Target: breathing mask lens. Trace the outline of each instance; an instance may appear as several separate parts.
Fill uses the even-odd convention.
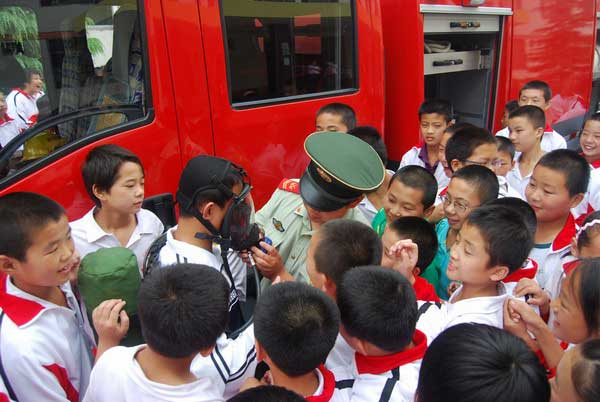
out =
[[[250,201],[248,198],[251,189],[250,185],[246,183],[240,194],[234,197],[233,202],[226,215],[221,229],[221,233],[223,237],[231,239],[231,248],[236,251],[242,251],[258,244],[260,240],[260,229],[256,223],[250,223],[252,209]]]

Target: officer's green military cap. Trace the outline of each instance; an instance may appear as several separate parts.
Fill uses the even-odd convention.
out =
[[[326,212],[337,210],[351,203],[364,194],[378,188],[383,182],[385,175],[385,169],[379,156],[370,145],[358,138],[344,133],[334,132],[318,132],[310,135],[306,138],[304,145],[305,151],[311,160],[300,181],[300,190],[303,200],[311,207],[317,210]]]

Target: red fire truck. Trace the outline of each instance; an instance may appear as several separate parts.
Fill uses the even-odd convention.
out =
[[[79,168],[89,149],[102,143],[116,143],[140,155],[146,170],[146,195],[175,191],[182,166],[194,155],[205,153],[226,157],[245,167],[253,179],[255,203],[263,204],[282,177],[299,177],[306,165],[302,144],[307,134],[313,131],[316,109],[330,102],[346,102],[356,110],[359,124],[373,125],[383,131],[391,158],[397,161],[418,139],[417,107],[425,97],[446,97],[454,103],[456,117],[496,130],[506,101],[517,97],[519,86],[531,79],[547,80],[555,91],[549,116],[559,132],[567,135],[577,130],[577,123],[599,96],[592,94],[592,69],[596,38],[596,5],[593,0],[336,0],[177,0],[144,1],[130,0],[0,0],[0,27],[0,88],[5,94],[22,84],[25,69],[33,68],[43,72],[45,94],[36,101],[40,112],[38,123],[0,150],[0,194],[15,191],[34,191],[46,194],[65,206],[71,219],[80,217],[92,205],[83,187]]]

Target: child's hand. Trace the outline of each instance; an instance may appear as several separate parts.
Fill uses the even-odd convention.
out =
[[[94,327],[98,335],[99,345],[102,343],[107,348],[118,345],[121,340],[127,333],[129,326],[129,318],[123,308],[127,302],[117,299],[105,300],[93,310],[92,316]]]
[[[548,294],[542,289],[536,281],[528,278],[522,278],[517,284],[513,292],[514,297],[523,297],[528,295],[527,304],[538,306],[542,315],[543,316],[547,316],[549,312],[550,298]]]
[[[392,267],[394,270],[399,272],[413,283],[414,283],[413,271],[416,266],[418,258],[418,245],[408,238],[403,240],[400,240],[390,247],[388,255],[394,262]]]
[[[504,304],[503,329],[512,334],[520,338],[526,342],[531,348],[535,348],[535,341],[532,339],[527,331],[526,323],[521,319],[521,316],[510,306],[511,299],[507,298]]]
[[[514,299],[509,298],[508,302],[508,308],[511,314],[515,318],[519,318],[525,325],[528,331],[535,333],[541,327],[546,325],[542,318],[541,318],[533,308],[526,303],[520,300]]]
[[[283,272],[285,272],[285,268],[283,264],[282,258],[276,247],[274,247],[265,242],[261,241],[260,246],[265,249],[267,253],[263,252],[259,247],[251,247],[252,254],[257,267],[263,276],[270,280],[274,280],[278,276],[282,276]]]

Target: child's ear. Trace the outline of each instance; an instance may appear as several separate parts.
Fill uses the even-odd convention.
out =
[[[215,345],[214,345],[210,347],[205,349],[200,350],[199,353],[202,357],[207,357],[211,354],[215,347]]]
[[[418,267],[415,267],[413,270],[413,274],[415,277],[420,275],[421,271],[422,270]]]
[[[266,357],[267,357],[265,352],[261,345],[255,339],[255,343],[256,357],[258,362],[264,361]]]
[[[454,173],[465,165],[460,161],[456,159],[453,159],[450,163],[449,165],[451,168]]]
[[[214,212],[216,204],[213,202],[207,202],[201,206],[199,206],[199,208],[201,215],[204,219],[209,220],[211,216]]]
[[[489,276],[491,281],[495,282],[499,282],[506,278],[510,272],[509,268],[506,266],[500,266],[500,265],[494,267],[490,269]]]
[[[579,258],[579,251],[577,245],[577,241],[576,237],[573,237],[571,240],[570,250],[572,255],[577,258]]]
[[[538,127],[536,130],[536,139],[541,139],[544,133],[544,127]]]
[[[92,192],[96,198],[97,198],[102,201],[104,199],[107,192],[103,190],[100,190],[96,184],[95,184],[93,185],[92,186]]]
[[[431,206],[423,211],[423,218],[427,219],[428,218],[429,218],[435,209],[435,205],[431,205]]]
[[[580,204],[584,197],[584,195],[583,193],[579,193],[572,197],[571,198],[570,203],[570,207],[571,209],[576,207]]]
[[[337,295],[337,287],[333,280],[329,277],[326,275],[324,275],[323,289],[322,290],[335,300]]]
[[[0,255],[0,271],[1,271],[8,275],[12,275],[16,270],[18,264],[17,260],[11,257],[9,257],[5,255]]]

